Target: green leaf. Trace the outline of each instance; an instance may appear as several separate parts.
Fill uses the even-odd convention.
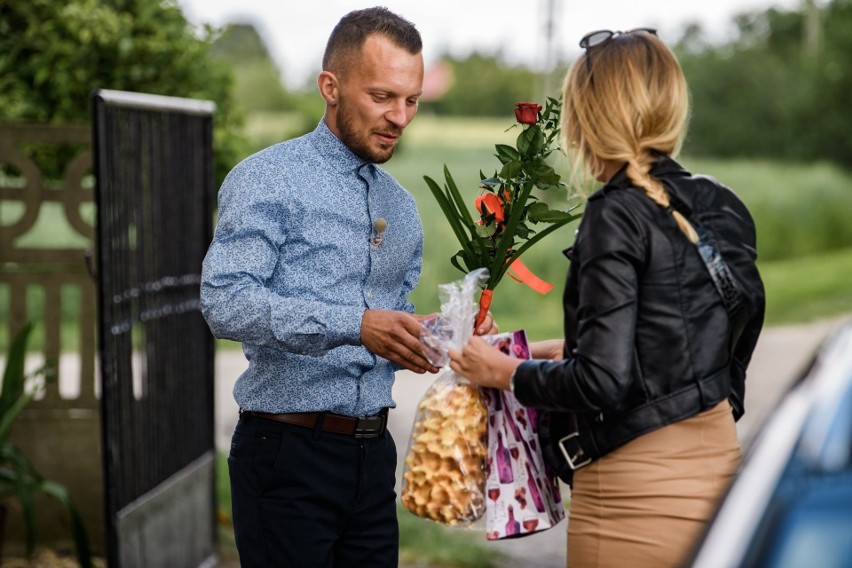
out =
[[[511,263],[518,258],[531,247],[550,234],[568,223],[579,218],[582,214],[572,215],[570,219],[565,219],[554,223],[548,226],[536,234],[515,251],[511,257],[504,265],[498,268],[499,274],[497,277],[497,282],[503,276]]]
[[[501,163],[505,164],[511,161],[515,161],[520,160],[521,156],[518,150],[511,146],[503,144],[496,144],[495,148],[497,152],[496,156],[501,162]]]
[[[457,253],[450,257],[450,261],[453,266],[463,273],[467,273],[473,269],[471,269],[466,267],[462,267],[459,262],[460,257],[463,261],[464,259],[462,251],[458,251]]]
[[[445,177],[449,191],[456,204],[457,208],[463,219],[468,224],[473,223],[473,219],[468,210],[468,204],[462,197],[454,180],[449,170],[445,164],[444,166],[444,171]]]
[[[89,548],[89,541],[82,518],[79,513],[65,487],[57,483],[49,481],[43,481],[40,485],[39,489],[45,494],[52,496],[61,502],[68,511],[71,524],[72,533],[77,553],[78,560],[82,568],[92,568],[92,563],[91,552]]]
[[[24,392],[25,374],[24,370],[25,366],[26,350],[30,334],[33,328],[32,323],[26,322],[15,336],[9,348],[6,358],[6,365],[3,377],[2,390],[0,390],[0,416],[5,415],[13,404],[17,401]]]
[[[522,170],[522,166],[521,162],[517,161],[512,161],[505,164],[504,165],[499,175],[502,179],[509,179],[517,177]]]
[[[452,201],[447,197],[442,189],[434,180],[427,176],[423,176],[425,181],[442,210],[446,218],[463,249],[465,252],[472,253],[472,246],[467,232],[464,228]]]
[[[476,225],[476,234],[481,237],[486,238],[493,236],[496,232],[496,223],[491,222],[486,225]]]
[[[12,427],[17,417],[26,406],[33,400],[33,394],[22,393],[16,401],[0,415],[0,443],[8,442]]]
[[[536,125],[530,125],[519,134],[517,138],[517,147],[521,156],[528,158],[538,154],[543,148],[545,144],[545,136],[541,129]]]
[[[563,221],[569,221],[579,217],[567,211],[556,210],[550,209],[544,202],[538,202],[529,206],[528,210],[528,214],[530,221],[537,223],[541,222],[552,223]]]

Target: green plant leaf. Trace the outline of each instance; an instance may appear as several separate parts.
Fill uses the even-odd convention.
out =
[[[501,163],[505,164],[512,161],[520,161],[521,155],[518,150],[511,146],[503,144],[496,144],[495,148],[497,152],[496,156],[500,161]]]
[[[545,144],[545,136],[541,129],[538,125],[530,125],[519,134],[517,138],[517,148],[522,157],[527,158],[531,157],[541,152]]]
[[[460,244],[464,252],[468,254],[473,254],[473,248],[467,232],[464,228],[454,205],[436,182],[427,176],[424,176],[427,185],[444,213],[445,217],[450,225]]]
[[[576,214],[570,219],[566,219],[554,223],[548,226],[526,241],[522,246],[518,248],[501,268],[499,278],[502,278],[511,263],[518,258],[531,247],[539,241],[566,224],[580,217],[580,214]]]
[[[538,202],[529,206],[528,210],[528,214],[530,221],[537,223],[541,222],[552,223],[565,220],[570,221],[578,217],[569,211],[565,211],[550,209],[544,202]]]
[[[33,328],[32,323],[26,322],[17,333],[10,344],[6,358],[6,365],[3,376],[2,390],[0,390],[0,416],[4,416],[20,397],[24,391],[25,375],[24,371],[27,346],[30,334]]]
[[[14,421],[21,412],[33,399],[33,394],[22,393],[18,399],[0,416],[0,443],[7,442],[9,438]]]
[[[465,262],[466,267],[462,267],[459,261],[460,257],[463,261],[464,259],[461,253],[461,251],[457,252],[457,253],[450,257],[450,261],[453,266],[463,273],[467,273],[472,270],[472,268],[468,268]]]
[[[508,180],[508,179],[515,178],[520,173],[522,169],[522,165],[520,161],[512,161],[505,164],[504,165],[499,174],[500,178]]]
[[[456,204],[457,208],[461,214],[466,224],[470,225],[473,223],[473,219],[468,210],[468,203],[463,198],[448,168],[445,163],[444,168],[445,177],[449,191]]]
[[[494,223],[490,223],[487,225],[476,225],[476,232],[479,237],[487,238],[493,236],[496,232],[496,226]]]
[[[92,563],[91,552],[89,548],[89,541],[85,526],[79,513],[65,487],[57,483],[49,481],[43,481],[39,486],[40,491],[53,497],[63,503],[69,514],[70,522],[78,560],[82,568],[92,568]]]

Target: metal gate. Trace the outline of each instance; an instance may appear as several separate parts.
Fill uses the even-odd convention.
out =
[[[199,311],[200,267],[212,234],[215,193],[212,154],[212,102],[103,90],[93,94],[93,140],[95,156],[97,219],[97,279],[99,283],[100,347],[107,554],[110,567],[163,566],[174,568],[215,564],[214,342]]]

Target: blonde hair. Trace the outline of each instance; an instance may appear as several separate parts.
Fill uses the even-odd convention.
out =
[[[584,170],[599,173],[605,160],[627,164],[626,173],[631,182],[643,190],[648,197],[673,215],[681,231],[694,243],[698,240],[695,230],[683,216],[671,207],[669,195],[661,182],[649,174],[653,164],[661,153],[675,157],[680,150],[686,133],[689,111],[689,96],[685,79],[676,57],[662,41],[650,32],[638,31],[617,35],[601,44],[587,49],[575,62],[565,79],[562,118],[563,147],[568,149],[575,175]]]

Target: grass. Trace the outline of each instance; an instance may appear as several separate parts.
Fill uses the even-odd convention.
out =
[[[846,220],[852,208],[852,175],[828,164],[798,164],[750,160],[714,160],[684,157],[683,165],[697,172],[710,173],[734,189],[750,208],[757,226],[760,265],[766,282],[768,297],[767,324],[802,322],[852,311],[852,301],[847,290],[849,259],[852,249],[852,224]],[[411,124],[396,155],[385,166],[414,196],[423,221],[425,238],[422,278],[411,299],[422,314],[439,310],[438,286],[463,276],[449,264],[449,257],[459,247],[423,178],[425,174],[442,183],[445,164],[471,202],[478,193],[479,171],[491,175],[498,166],[493,147],[495,143],[512,143],[519,130],[510,128],[513,118],[446,118],[422,114]],[[492,309],[503,330],[525,328],[532,340],[560,336],[562,329],[560,300],[568,264],[560,251],[572,243],[576,222],[547,237],[522,258],[537,275],[556,286],[547,296],[541,296],[525,286],[506,279],[497,290]],[[29,246],[45,246],[57,242],[76,247],[85,245],[74,237],[58,207],[46,203],[33,233],[24,238]],[[247,116],[248,136],[256,142],[271,143],[286,137],[299,125],[298,118],[287,114]],[[77,309],[73,298],[63,307],[63,349],[73,343]],[[4,205],[0,212],[0,224],[9,225],[23,213],[20,207]],[[37,320],[43,312],[37,290],[29,301],[29,316]],[[8,290],[0,284],[0,320],[7,318]],[[552,206],[567,205],[568,195],[547,197]],[[564,159],[556,163],[557,171],[567,177],[567,165]],[[217,345],[228,350],[239,347],[233,342],[221,342]],[[93,216],[93,209],[84,207],[83,215],[89,222]],[[0,328],[0,344],[8,340]],[[34,348],[41,340],[34,337]]]
[[[852,313],[849,266],[852,261],[852,224],[846,220],[852,208],[852,175],[829,164],[794,164],[754,160],[717,160],[685,157],[682,161],[689,170],[711,173],[733,189],[749,207],[757,225],[759,260],[767,291],[767,323],[771,325],[804,322],[841,313]],[[476,196],[480,169],[489,176],[497,165],[492,146],[516,135],[505,131],[507,120],[453,121],[419,116],[410,129],[411,139],[385,167],[415,196],[424,226],[425,241],[422,278],[411,298],[422,314],[440,309],[436,286],[463,276],[449,265],[449,255],[459,248],[423,179],[425,174],[441,182],[443,165],[450,169],[463,192]],[[541,296],[521,284],[507,280],[496,290],[492,310],[502,329],[526,328],[532,340],[562,335],[561,299],[568,263],[560,251],[572,243],[575,223],[546,238],[524,256],[524,262],[538,275],[556,286],[547,296]],[[567,178],[567,163],[557,162],[557,171]],[[567,202],[565,195],[556,204]]]
[[[767,290],[767,306],[766,321],[767,325],[775,325],[807,322],[820,318],[852,313],[852,247],[797,259],[760,263],[760,270]]]

